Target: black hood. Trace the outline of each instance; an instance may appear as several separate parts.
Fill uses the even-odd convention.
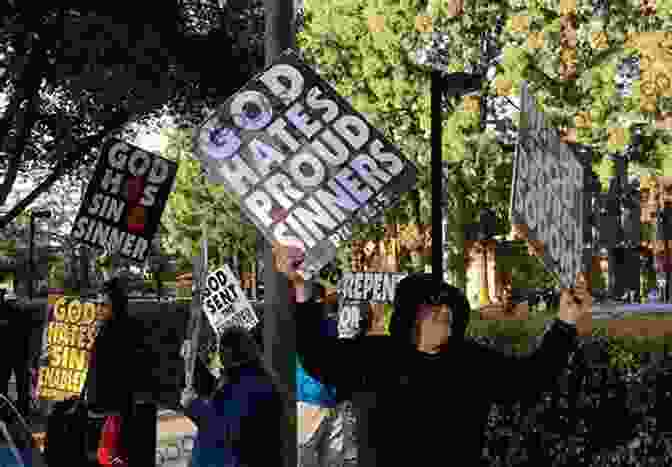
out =
[[[123,279],[115,277],[107,281],[103,285],[103,293],[108,293],[111,299],[113,310],[112,317],[112,321],[126,320],[129,316],[128,307],[128,299],[126,293],[127,284]]]
[[[452,311],[451,335],[450,339],[454,341],[463,341],[465,336],[471,310],[468,302],[461,290],[444,282],[439,285],[431,274],[423,273],[410,274],[400,281],[395,291],[394,310],[389,327],[390,335],[406,344],[411,343],[411,329],[415,326],[416,309],[419,304],[428,303],[447,304]]]

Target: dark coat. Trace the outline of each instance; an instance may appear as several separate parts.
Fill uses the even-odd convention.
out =
[[[194,422],[199,429],[192,453],[191,467],[264,467],[268,466],[279,467],[283,466],[283,447],[281,425],[284,403],[282,397],[264,371],[255,365],[246,365],[235,369],[230,374],[231,380],[218,391],[210,401],[208,397],[200,397],[192,402],[184,411]]]
[[[150,354],[145,343],[146,338],[143,323],[124,312],[104,324],[95,342],[92,353],[88,373],[88,384],[87,399],[93,412],[109,412],[125,414],[131,409],[131,402],[136,399],[140,393],[146,393],[151,384],[152,363],[149,358]]]
[[[352,400],[358,422],[357,430],[359,465],[370,467],[396,465],[435,465],[440,458],[440,465],[482,466],[483,439],[488,416],[493,402],[510,402],[537,397],[552,385],[568,362],[570,353],[576,346],[576,328],[557,320],[547,331],[538,349],[532,354],[523,358],[505,355],[464,338],[470,311],[468,302],[458,289],[444,284],[442,303],[448,303],[453,312],[452,333],[448,344],[440,354],[430,355],[418,352],[410,341],[417,303],[432,292],[431,275],[410,275],[400,283],[395,299],[395,310],[390,327],[391,336],[364,336],[353,339],[325,338],[320,332],[320,305],[310,302],[296,306],[297,351],[307,372],[325,384],[334,387],[340,396]]]
[[[29,352],[29,348],[31,332],[31,318],[29,310],[22,310],[15,304],[10,302],[0,303],[0,345],[2,346],[3,354],[7,360],[14,358],[25,359]]]

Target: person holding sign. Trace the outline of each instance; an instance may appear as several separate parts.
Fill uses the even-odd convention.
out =
[[[297,352],[308,374],[333,387],[342,395],[351,395],[358,422],[357,434],[359,464],[368,467],[396,465],[434,465],[438,456],[451,455],[444,463],[474,466],[487,464],[482,457],[484,431],[492,402],[509,402],[535,398],[551,386],[566,366],[571,352],[577,348],[576,320],[591,310],[592,300],[583,281],[575,289],[563,291],[558,318],[547,331],[540,346],[531,356],[521,357],[505,355],[465,338],[470,312],[469,302],[460,290],[445,283],[438,284],[431,274],[411,274],[397,285],[389,336],[370,336],[349,340],[328,339],[320,334],[320,305],[311,301],[298,271],[302,267],[303,251],[298,244],[276,244],[274,248],[276,268],[287,275],[296,297]],[[432,426],[432,419],[441,427]]]
[[[274,373],[264,362],[259,348],[250,333],[244,327],[230,327],[222,331],[218,346],[221,376],[216,380],[207,368],[207,364],[199,358],[195,368],[195,388],[198,393],[183,401],[185,413],[199,429],[192,453],[191,467],[225,466],[230,467],[283,466],[282,452],[281,419],[286,406],[285,391],[280,388]]]
[[[133,453],[134,449],[132,442],[142,443],[145,438],[139,427],[146,427],[148,421],[136,414],[137,405],[143,403],[140,393],[151,387],[151,377],[153,365],[149,358],[150,354],[145,343],[146,339],[142,323],[128,314],[128,301],[122,279],[115,277],[105,283],[103,290],[103,304],[101,312],[103,323],[96,338],[91,356],[88,373],[89,386],[86,395],[90,411],[93,415],[120,416],[120,435],[119,452]],[[123,458],[124,463],[130,461]],[[134,464],[131,457],[130,464]]]
[[[297,369],[297,398],[299,467],[321,467],[344,466],[348,456],[352,457],[353,445],[349,421],[347,416],[348,402],[340,400],[334,389],[326,386],[306,373],[301,364],[300,360],[297,355],[296,361]],[[326,337],[338,337],[338,322],[323,315],[321,334]],[[316,283],[314,287],[322,298],[322,302],[328,305],[330,299],[327,295],[325,287]]]

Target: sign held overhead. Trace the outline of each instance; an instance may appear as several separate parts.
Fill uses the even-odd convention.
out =
[[[112,138],[104,142],[99,160],[74,223],[71,235],[83,243],[98,249],[117,252],[121,257],[144,263],[149,253],[149,248],[159,225],[165,204],[172,189],[177,170],[177,163],[158,156],[117,139]]]
[[[533,97],[529,93],[527,83],[523,82],[521,94],[520,130],[514,165],[511,201],[511,224],[526,226],[528,240],[541,242],[544,247],[542,259],[547,269],[558,276],[563,287],[573,287],[584,268],[584,196],[588,170],[568,145],[561,141],[558,132],[549,126],[542,113],[538,111]]]
[[[217,112],[198,129],[195,135],[197,156],[205,167],[211,181],[223,184],[238,197],[242,208],[268,241],[300,240],[306,248],[304,276],[311,277],[336,256],[337,245],[350,238],[352,225],[356,222],[370,222],[396,202],[401,194],[411,189],[416,182],[416,168],[374,128],[292,51],[287,51],[271,66],[226,101]]]

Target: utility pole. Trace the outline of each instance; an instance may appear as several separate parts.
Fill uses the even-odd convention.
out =
[[[638,187],[629,185],[627,178],[629,161],[639,161],[641,157],[642,125],[635,125],[632,130],[632,141],[622,155],[611,155],[614,165],[613,176],[607,199],[607,216],[611,217],[611,224],[615,229],[615,238],[610,239],[612,246],[609,250],[609,287],[610,295],[614,298],[624,298],[627,294],[629,302],[639,302],[640,263],[639,248],[640,240],[639,236],[641,215],[640,200],[636,198],[639,192]]]
[[[439,284],[443,281],[443,255],[442,251],[443,247],[442,223],[442,201],[443,197],[442,186],[443,171],[442,168],[442,120],[441,107],[443,94],[442,91],[442,73],[436,69],[431,72],[431,160],[432,172],[431,176],[432,192],[432,273]]]
[[[273,368],[288,392],[288,413],[296,413],[296,365],[295,360],[296,346],[295,341],[296,329],[293,317],[294,309],[290,307],[288,279],[276,270],[273,258],[272,247],[268,242],[264,242],[264,303],[265,307],[263,315],[264,353],[268,364]],[[268,67],[286,49],[295,48],[295,0],[265,0],[265,62]],[[297,453],[296,428],[288,416],[283,423],[284,446],[285,452],[283,456],[287,467],[297,466]]]

